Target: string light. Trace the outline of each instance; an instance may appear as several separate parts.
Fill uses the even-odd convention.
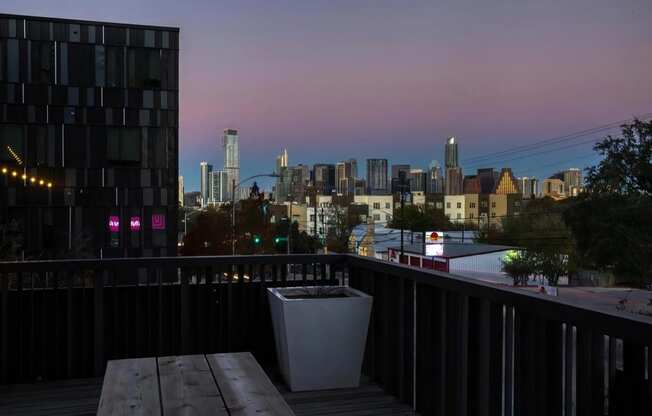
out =
[[[24,173],[20,175],[19,171],[4,166],[0,168],[0,172],[4,175],[9,175],[13,178],[17,178],[19,177],[23,180],[35,185],[39,185],[45,187],[52,188],[54,183],[46,178],[40,178],[35,176],[31,176],[31,177]]]

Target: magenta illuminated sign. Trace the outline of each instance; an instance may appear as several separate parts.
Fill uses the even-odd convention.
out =
[[[120,221],[118,216],[109,216],[109,228],[111,232],[119,232],[120,225]]]
[[[130,227],[131,231],[140,231],[141,225],[141,220],[139,216],[134,216],[130,218]]]
[[[152,217],[152,229],[155,230],[165,230],[166,226],[165,219],[165,215],[163,214],[153,214]]]

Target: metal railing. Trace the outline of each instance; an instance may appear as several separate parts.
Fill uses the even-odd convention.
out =
[[[457,277],[448,274],[351,255],[262,255],[250,256],[188,257],[0,263],[0,382],[9,383],[102,375],[107,361],[116,358],[251,350],[261,362],[275,364],[273,335],[265,288],[273,286],[347,284],[375,297],[362,372],[421,414],[482,415],[609,415],[651,414],[652,400],[652,320],[632,314],[577,305],[559,299]]]

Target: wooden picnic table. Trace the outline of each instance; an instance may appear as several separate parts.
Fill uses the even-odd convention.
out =
[[[108,363],[104,379],[97,415],[172,415],[277,416],[294,416],[293,412],[252,355],[248,352],[238,353],[213,354],[114,360]]]

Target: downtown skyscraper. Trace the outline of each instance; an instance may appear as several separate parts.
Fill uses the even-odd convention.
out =
[[[367,193],[371,195],[383,195],[389,193],[388,174],[388,163],[387,159],[366,159],[367,167],[367,179],[366,183],[367,189]]]
[[[223,169],[227,172],[227,175],[230,193],[234,185],[237,186],[240,180],[240,165],[239,142],[238,130],[234,129],[224,129],[222,144],[224,159],[224,165]],[[238,192],[236,191],[235,199],[238,200]]]
[[[448,195],[458,195],[463,193],[463,179],[462,170],[459,166],[458,151],[458,144],[456,141],[455,137],[450,137],[446,140],[445,149],[445,166],[446,170],[445,181],[445,193]]]

